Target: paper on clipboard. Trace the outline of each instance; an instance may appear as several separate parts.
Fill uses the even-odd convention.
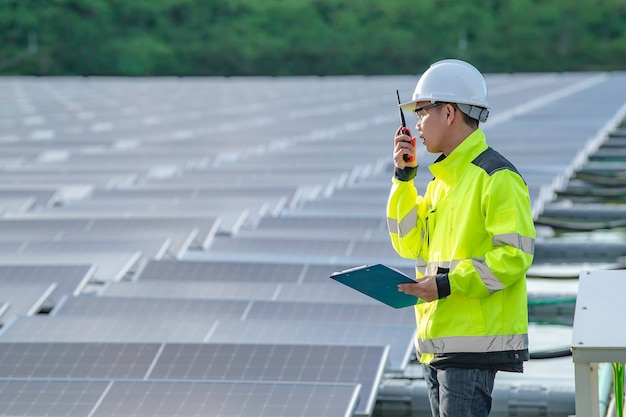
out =
[[[342,271],[333,273],[330,278],[335,280],[377,300],[394,308],[401,308],[415,305],[418,301],[417,297],[398,291],[397,286],[402,283],[415,283],[416,281],[399,271],[381,264],[375,264],[373,265],[365,265]]]

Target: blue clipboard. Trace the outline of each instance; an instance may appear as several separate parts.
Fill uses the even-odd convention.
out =
[[[405,274],[397,270],[381,264],[365,265],[334,273],[329,277],[383,303],[395,308],[401,308],[415,305],[418,301],[417,297],[398,291],[397,285],[403,283],[413,283],[417,282]]]

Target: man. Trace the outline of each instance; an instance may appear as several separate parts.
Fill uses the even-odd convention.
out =
[[[529,360],[526,278],[525,274],[533,259],[535,233],[528,190],[522,177],[511,163],[487,145],[484,133],[477,125],[487,119],[489,108],[486,83],[478,70],[468,63],[458,60],[444,60],[435,63],[420,77],[411,101],[400,106],[416,114],[419,136],[429,153],[442,153],[429,168],[434,176],[423,195],[419,195],[413,182],[417,169],[416,149],[406,131],[400,128],[395,137],[394,159],[395,171],[387,208],[388,224],[392,245],[399,255],[416,260],[417,283],[399,285],[399,291],[415,295],[420,299],[415,308],[417,327],[416,350],[424,369],[433,417],[487,416],[491,408],[493,384],[497,371],[523,372],[523,361]]]

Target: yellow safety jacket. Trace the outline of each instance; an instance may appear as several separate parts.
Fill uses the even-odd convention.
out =
[[[401,257],[415,259],[417,276],[436,275],[440,299],[430,302],[419,301],[415,307],[417,326],[417,351],[422,363],[445,364],[446,358],[455,358],[470,367],[473,360],[485,364],[528,360],[528,331],[526,273],[532,262],[534,250],[535,232],[528,189],[523,179],[511,163],[487,145],[484,133],[478,128],[447,156],[442,155],[429,167],[434,177],[423,196],[418,194],[412,179],[416,169],[397,170],[393,180],[387,208],[388,226],[393,247]]]

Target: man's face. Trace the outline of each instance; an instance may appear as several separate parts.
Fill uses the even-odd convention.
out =
[[[440,103],[431,103],[429,100],[416,103],[416,111],[414,112],[417,118],[417,123],[416,128],[420,133],[420,138],[429,153],[438,153],[443,152],[443,148],[445,137],[444,133],[446,127],[445,118],[442,118],[443,110],[446,104]]]

